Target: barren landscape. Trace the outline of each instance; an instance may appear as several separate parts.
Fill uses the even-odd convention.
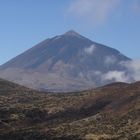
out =
[[[112,84],[99,88],[91,90],[81,92],[71,93],[48,93],[38,92],[15,84],[4,80],[0,80],[0,139],[3,140],[125,140],[139,140],[140,138],[140,84],[139,82],[131,84],[121,83],[116,83]]]

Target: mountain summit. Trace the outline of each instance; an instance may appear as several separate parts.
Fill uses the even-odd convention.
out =
[[[129,58],[123,55],[118,51],[114,49],[98,43],[94,42],[87,38],[72,30],[70,30],[62,35],[56,36],[52,38],[47,39],[40,43],[36,45],[30,49],[14,58],[0,67],[0,77],[10,80],[29,87],[46,90],[53,91],[72,91],[91,88],[99,86],[116,81],[117,80],[113,77],[110,78],[106,76],[107,73],[112,72],[120,71],[126,69],[119,63],[126,61],[130,61]]]
[[[76,36],[80,36],[80,34],[73,30],[71,30],[67,31],[64,35],[71,35]]]

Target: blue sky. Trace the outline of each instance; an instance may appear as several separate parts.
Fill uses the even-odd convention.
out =
[[[2,64],[19,54],[30,48],[41,41],[47,38],[52,37],[59,34],[63,34],[65,32],[72,29],[87,37],[96,42],[104,44],[117,49],[127,56],[135,59],[140,58],[140,0],[0,0],[0,64]]]

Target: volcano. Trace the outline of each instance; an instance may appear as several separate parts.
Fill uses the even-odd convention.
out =
[[[112,48],[95,42],[87,38],[72,30],[71,30],[63,34],[56,36],[52,38],[49,38],[36,45],[30,49],[14,58],[1,66],[0,69],[0,77],[17,83],[28,87],[41,90],[54,91],[71,91],[84,90],[104,85],[113,82],[118,81],[114,78],[108,78],[104,76],[109,72],[120,71],[125,70],[125,67],[122,66],[121,63],[122,62],[130,61],[131,59],[122,54],[117,50]],[[120,81],[123,82],[125,81]]]

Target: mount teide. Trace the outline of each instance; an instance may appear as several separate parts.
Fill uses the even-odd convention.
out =
[[[125,69],[120,63],[123,61],[130,61],[129,58],[123,55],[118,51],[114,49],[92,41],[80,35],[74,31],[69,31],[65,33],[65,34],[53,37],[42,42],[35,46],[1,66],[0,71],[0,77],[32,88],[53,91],[69,91],[82,90],[99,86],[115,81],[115,79],[107,80],[109,79],[103,79],[103,75],[110,71],[120,71]]]

